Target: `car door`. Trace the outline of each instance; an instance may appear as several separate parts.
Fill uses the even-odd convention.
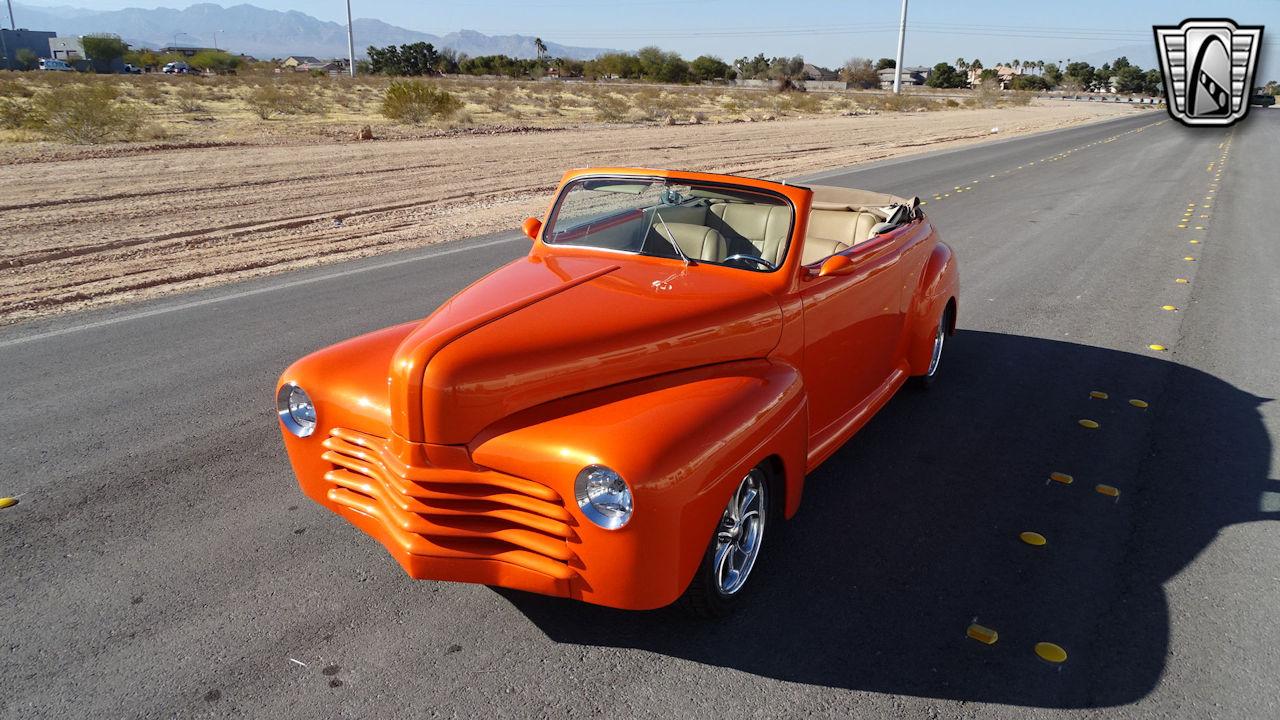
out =
[[[815,270],[808,272],[801,285],[804,325],[804,374],[809,397],[811,434],[817,438],[837,423],[849,420],[852,412],[883,385],[897,365],[899,343],[903,325],[901,264],[905,233],[898,231],[864,242],[842,253],[853,262],[844,274],[818,277]]]

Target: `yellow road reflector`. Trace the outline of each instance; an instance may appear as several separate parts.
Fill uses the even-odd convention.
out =
[[[922,200],[920,203],[922,206],[927,205],[927,201]]]
[[[1189,241],[1189,245],[1190,244],[1196,245],[1201,243],[1201,241],[1197,239],[1193,239]]]
[[[1034,647],[1035,654],[1046,662],[1057,664],[1064,663],[1067,659],[1067,653],[1063,648],[1053,643],[1045,642],[1039,642]]]
[[[1090,397],[1096,399],[1102,399],[1104,400],[1109,398],[1109,396],[1106,392],[1094,390],[1089,393]]]
[[[1188,226],[1185,224],[1179,224],[1177,227],[1180,229],[1187,229]]]
[[[1181,284],[1189,284],[1189,279],[1180,277],[1175,279],[1175,282]]]
[[[1100,424],[1094,420],[1088,419],[1080,419],[1078,422],[1079,425],[1087,429],[1096,429],[1100,428]]]
[[[1153,351],[1162,352],[1168,350],[1165,346],[1158,344],[1151,344],[1147,347]]]
[[[1048,541],[1039,533],[1028,531],[1024,532],[1020,533],[1019,537],[1021,541],[1029,545],[1036,546],[1044,546]]]
[[[1202,226],[1195,226],[1195,229],[1198,230],[1204,230],[1204,227]]]
[[[1130,399],[1127,403],[1136,408],[1145,409],[1149,407],[1149,403],[1145,401],[1138,399]]]
[[[996,643],[998,639],[998,633],[996,630],[982,626],[976,623],[968,625],[966,633],[968,637],[988,645]]]
[[[1172,305],[1165,305],[1160,309],[1167,311],[1177,311],[1177,307]]]
[[[1050,480],[1064,485],[1073,483],[1074,479],[1073,476],[1059,472],[1051,472],[1049,476]]]
[[[1195,258],[1192,256],[1184,256],[1183,260],[1190,262],[1194,262]]]
[[[1097,493],[1111,497],[1118,497],[1120,494],[1120,490],[1113,486],[1102,484],[1095,485],[1095,490]]]
[[[12,497],[0,497],[0,509],[8,508],[17,504],[18,500]]]

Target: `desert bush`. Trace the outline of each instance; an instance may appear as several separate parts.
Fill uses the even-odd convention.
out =
[[[119,100],[119,91],[115,86],[106,84],[84,85],[77,84],[57,87],[35,97],[32,103],[31,124],[52,138],[76,144],[92,144],[120,140],[132,140],[142,125],[142,116],[135,107]]]
[[[133,89],[132,95],[136,98],[145,102],[158,105],[164,102],[165,96],[160,85],[153,82],[144,82]]]
[[[1017,106],[1025,106],[1030,104],[1035,95],[1035,92],[1025,91],[1018,91],[1006,96],[1005,101],[1009,104]]]
[[[822,99],[812,94],[793,94],[790,98],[790,104],[795,111],[805,113],[817,113],[821,111],[822,107]]]
[[[276,85],[264,85],[256,88],[249,93],[245,101],[251,111],[263,120],[268,120],[275,115],[283,113],[287,102],[286,94]]]
[[[4,97],[0,97],[0,129],[17,129],[30,127],[32,116],[30,108],[27,104],[19,100]]]
[[[180,112],[187,113],[195,113],[204,111],[204,107],[200,100],[200,94],[197,88],[190,87],[186,87],[178,90],[175,96],[174,104]]]
[[[393,81],[384,93],[381,111],[384,116],[390,119],[415,124],[419,124],[433,118],[447,119],[463,108],[463,102],[451,93],[419,80]]]
[[[511,109],[511,93],[509,89],[504,87],[491,87],[486,90],[485,94],[481,99],[481,103],[494,113],[505,113]]]
[[[32,88],[25,83],[17,80],[0,80],[0,98],[15,97],[30,98],[36,93]]]
[[[630,104],[625,98],[612,94],[602,94],[594,101],[596,118],[602,122],[611,123],[624,122],[627,118],[627,114],[630,108]]]
[[[248,94],[245,101],[251,111],[263,120],[267,120],[277,115],[324,114],[328,111],[323,102],[303,87],[286,87],[272,83],[258,86]]]
[[[949,108],[956,108],[961,107],[961,103],[949,98],[944,101],[944,105]]]
[[[1000,104],[1003,100],[1003,94],[998,84],[993,80],[984,80],[978,84],[973,95],[970,100],[972,105],[977,107],[988,108],[994,107]]]
[[[935,100],[915,96],[904,93],[902,94],[867,95],[859,95],[859,102],[866,107],[891,112],[907,112],[925,110],[936,110],[941,106],[939,102]]]

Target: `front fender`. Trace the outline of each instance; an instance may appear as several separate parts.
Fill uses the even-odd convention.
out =
[[[579,577],[569,595],[589,602],[627,609],[647,609],[665,606],[679,597],[692,577],[729,497],[747,471],[768,458],[779,472],[774,488],[783,491],[787,516],[799,503],[806,457],[807,415],[801,376],[795,368],[760,359],[710,366],[616,386],[540,406],[487,429],[469,447],[476,464],[547,484],[558,491],[575,519],[575,537],[570,540]],[[632,487],[635,511],[629,523],[616,531],[604,530],[583,517],[574,498],[574,481],[581,468],[599,463],[617,470]]]
[[[911,375],[923,375],[928,371],[938,319],[950,301],[957,310],[959,287],[958,266],[953,250],[945,242],[937,242],[921,274],[911,305],[908,326],[908,359]],[[954,334],[956,317],[953,311],[948,334]]]

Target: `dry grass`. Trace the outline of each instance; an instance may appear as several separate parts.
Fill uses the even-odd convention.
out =
[[[879,92],[785,92],[717,86],[660,86],[624,83],[541,82],[486,78],[450,78],[431,81],[462,102],[456,114],[440,113],[417,125],[401,123],[380,113],[391,77],[316,77],[299,73],[206,77],[150,75],[136,76],[100,76],[66,73],[0,72],[0,143],[25,143],[49,138],[22,119],[63,85],[108,86],[116,92],[119,104],[148,120],[129,137],[134,141],[231,142],[327,141],[369,124],[377,137],[416,137],[464,127],[486,128],[521,127],[556,128],[600,124],[692,124],[774,120],[786,118],[925,111],[961,107],[981,108],[1028,104],[1030,95],[986,90],[955,93],[953,99],[906,94],[900,96]]]

